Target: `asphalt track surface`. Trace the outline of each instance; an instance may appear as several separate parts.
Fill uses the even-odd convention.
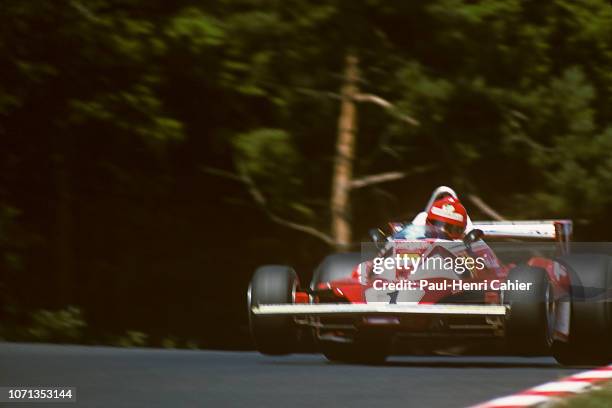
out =
[[[252,352],[197,351],[44,345],[0,343],[0,386],[71,386],[77,388],[77,403],[0,403],[2,407],[33,408],[88,407],[313,407],[464,407],[580,371],[560,367],[550,358],[482,357],[393,357],[383,366],[365,366],[328,363],[321,355],[301,354],[283,357],[268,357]]]

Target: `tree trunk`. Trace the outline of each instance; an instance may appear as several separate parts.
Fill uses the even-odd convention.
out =
[[[352,238],[352,231],[350,219],[350,193],[353,174],[353,166],[355,143],[357,127],[357,117],[355,97],[359,92],[358,85],[359,76],[358,65],[358,57],[350,52],[346,57],[345,64],[344,83],[341,90],[342,97],[340,114],[338,122],[338,132],[332,182],[331,201],[331,229],[336,249],[340,251],[348,251]]]

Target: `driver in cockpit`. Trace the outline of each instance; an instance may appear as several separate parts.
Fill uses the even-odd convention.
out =
[[[435,201],[427,212],[426,222],[427,227],[427,234],[429,238],[434,238],[450,240],[457,240],[462,239],[465,233],[468,219],[467,211],[458,199],[449,195]]]

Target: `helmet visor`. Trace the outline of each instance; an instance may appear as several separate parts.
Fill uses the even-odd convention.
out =
[[[463,227],[458,225],[452,224],[439,220],[429,220],[427,221],[433,228],[433,229],[437,234],[436,238],[445,239],[456,239],[461,237],[464,231]]]

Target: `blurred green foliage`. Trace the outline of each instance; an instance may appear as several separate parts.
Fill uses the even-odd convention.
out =
[[[44,342],[75,343],[82,341],[84,332],[87,325],[81,311],[78,307],[71,306],[60,310],[37,310],[31,314],[31,322],[27,330],[27,339],[35,341]]]
[[[361,91],[382,96],[422,123],[419,127],[408,126],[378,107],[360,103],[355,175],[426,168],[426,173],[353,193],[353,225],[356,236],[389,219],[405,219],[420,209],[434,185],[450,184],[463,194],[476,193],[507,217],[575,218],[580,239],[606,239],[612,224],[607,214],[612,206],[612,69],[612,8],[607,0],[542,2],[525,0],[329,1],[192,0],[162,1],[75,0],[64,2],[9,2],[0,8],[0,243],[3,267],[0,271],[0,309],[3,324],[23,324],[31,311],[60,309],[77,303],[91,318],[92,339],[140,326],[152,337],[205,338],[209,346],[240,337],[237,327],[244,323],[243,290],[255,264],[282,260],[308,271],[327,248],[307,237],[270,225],[242,185],[202,173],[201,168],[248,171],[277,215],[327,229],[329,191],[344,57],[348,52],[360,56]],[[78,338],[83,328],[75,312],[36,312],[33,329],[39,339]],[[231,283],[237,287],[222,300],[229,305],[229,318],[216,308],[221,298],[217,287]],[[118,343],[140,345],[151,341],[131,331]],[[203,315],[222,331],[198,323]],[[221,268],[219,259],[233,260]]]
[[[114,339],[110,342],[113,346],[122,347],[144,347],[148,345],[148,335],[142,332],[133,330],[127,330],[125,334]]]
[[[233,145],[237,154],[237,163],[241,166],[250,174],[256,176],[268,177],[279,175],[280,171],[282,173],[290,171],[295,164],[299,156],[291,144],[290,136],[285,131],[277,129],[258,129],[251,132],[240,134],[235,137],[233,141]]]

